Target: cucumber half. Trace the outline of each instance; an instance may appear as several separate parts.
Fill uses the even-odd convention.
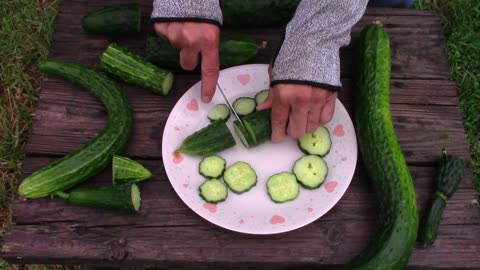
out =
[[[229,118],[231,114],[231,112],[227,105],[225,104],[216,104],[208,113],[207,115],[208,119],[212,122],[220,120],[223,121],[227,121]]]
[[[324,183],[328,173],[328,167],[326,162],[320,157],[316,155],[306,155],[296,160],[294,165],[293,172],[301,186],[308,189],[315,189],[319,187]]]
[[[229,188],[236,194],[240,194],[248,191],[256,185],[257,181],[257,176],[255,171],[247,162],[238,161],[232,165],[225,171],[224,175],[224,179]]]
[[[203,158],[199,165],[199,173],[203,176],[210,179],[223,177],[222,176],[226,167],[226,160],[221,157],[217,155],[214,155]]]
[[[305,154],[310,155],[317,155],[322,157],[327,155],[329,153],[332,143],[331,139],[330,134],[327,128],[321,125],[317,130],[312,133],[306,133],[303,137],[299,139],[298,144],[300,148]]]
[[[260,91],[255,95],[255,100],[257,105],[259,105],[263,103],[266,99],[267,98],[269,93],[269,89],[265,89]]]
[[[273,175],[269,178],[267,182],[267,186],[268,194],[273,202],[278,203],[282,203],[294,200],[298,197],[300,190],[299,185],[295,176],[295,175],[289,172],[282,172]]]
[[[245,116],[253,113],[256,109],[256,100],[250,97],[241,97],[236,99],[232,105],[237,114],[241,117],[241,116]]]
[[[217,203],[225,201],[228,196],[228,190],[225,184],[222,180],[216,179],[207,179],[200,185],[199,189],[199,193],[202,198],[207,202],[213,203]]]

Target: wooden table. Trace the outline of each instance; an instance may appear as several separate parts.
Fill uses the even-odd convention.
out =
[[[129,145],[122,154],[135,158],[153,172],[154,178],[141,185],[143,206],[138,215],[120,214],[108,211],[72,206],[59,199],[16,200],[13,209],[13,227],[4,238],[2,257],[12,263],[33,263],[123,265],[154,265],[199,268],[208,266],[265,267],[272,268],[312,264],[325,265],[337,265],[347,262],[362,250],[375,235],[377,220],[377,204],[360,158],[351,186],[337,205],[323,217],[309,225],[291,232],[269,236],[245,235],[225,230],[209,223],[190,210],[177,196],[166,177],[161,158],[161,144],[164,125],[173,106],[186,90],[200,79],[198,75],[177,74],[174,87],[169,97],[155,95],[143,89],[122,84],[132,105],[134,116],[134,130]],[[361,28],[373,20],[381,20],[390,35],[393,54],[391,89],[392,112],[396,131],[414,180],[421,215],[435,178],[435,166],[440,157],[442,147],[447,147],[449,153],[458,155],[469,161],[469,153],[461,117],[455,83],[451,82],[440,18],[427,11],[392,9],[369,9],[353,30],[352,39],[357,38]],[[45,76],[43,83],[34,125],[26,147],[27,156],[24,162],[22,179],[40,167],[78,148],[91,139],[105,126],[105,112],[101,104],[84,89],[57,77]],[[409,263],[409,269],[480,269],[480,210],[475,207],[472,173],[469,169],[456,193],[449,202],[443,217],[437,241],[434,247],[427,249],[416,247]],[[128,2],[111,0],[103,1],[65,0],[61,3],[49,58],[73,61],[91,66],[98,66],[100,55],[112,39],[86,34],[79,26],[82,16],[88,12],[111,3]],[[253,62],[268,63],[280,38],[280,28],[235,30],[260,42],[266,40],[268,45]],[[341,50],[343,92],[339,97],[351,114],[352,84],[352,45]],[[143,50],[145,37],[141,35],[129,39],[125,38],[116,41],[138,52]],[[103,172],[85,184],[111,183],[110,167]],[[147,18],[151,11],[151,0],[145,0],[143,12]]]

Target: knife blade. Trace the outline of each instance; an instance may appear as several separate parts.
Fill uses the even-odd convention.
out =
[[[241,125],[245,130],[245,127],[242,121],[229,101],[219,83],[217,81],[217,87],[219,88],[220,92],[222,95],[229,108],[233,113],[236,119]]]

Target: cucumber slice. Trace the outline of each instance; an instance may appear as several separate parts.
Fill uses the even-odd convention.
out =
[[[263,103],[266,99],[267,98],[269,93],[269,89],[265,89],[260,91],[255,95],[255,100],[257,105],[259,105]]]
[[[323,157],[329,153],[332,143],[328,129],[324,126],[320,126],[317,130],[312,133],[306,133],[303,137],[299,139],[298,144],[300,148],[305,154],[310,155],[317,155]]]
[[[251,114],[255,112],[256,106],[256,104],[255,99],[248,97],[241,97],[236,99],[232,105],[234,109],[239,116],[245,116]]]
[[[229,188],[236,194],[240,194],[248,191],[256,185],[257,181],[257,176],[255,171],[247,162],[238,161],[232,165],[225,171],[224,175],[224,179]]]
[[[142,165],[136,161],[126,157],[115,155],[113,158],[112,164],[113,184],[115,185],[119,184],[140,182],[152,177],[152,173]]]
[[[225,201],[228,196],[228,190],[225,184],[221,180],[217,179],[212,179],[208,180],[207,178],[200,186],[199,189],[199,193],[202,198],[207,202],[213,203],[217,203]]]
[[[276,203],[282,203],[294,200],[298,197],[300,191],[299,185],[296,178],[294,174],[287,172],[282,172],[273,175],[268,179],[267,183],[267,187],[268,193],[272,201]]]
[[[328,173],[328,167],[326,162],[320,157],[316,155],[306,155],[296,160],[294,165],[293,172],[296,176],[297,180],[304,188],[311,189],[315,189],[321,186],[324,182]]]
[[[246,148],[250,148],[254,143],[252,142],[249,134],[243,126],[238,121],[234,121],[234,129],[236,133],[240,139],[242,143]]]
[[[223,121],[227,121],[229,118],[231,114],[230,110],[227,105],[223,104],[217,104],[209,111],[207,115],[208,119],[212,122],[219,120]]]
[[[226,160],[221,157],[217,155],[214,155],[203,158],[199,165],[199,173],[203,176],[210,179],[223,177],[222,176],[226,167]]]

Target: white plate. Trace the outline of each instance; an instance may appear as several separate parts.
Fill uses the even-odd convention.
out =
[[[233,130],[233,114],[227,123],[238,145],[218,153],[227,160],[227,167],[237,161],[248,162],[256,171],[258,178],[257,185],[246,193],[239,195],[229,191],[227,201],[216,204],[205,203],[198,194],[198,187],[205,180],[198,172],[198,167],[201,157],[185,155],[175,156],[175,151],[186,137],[209,124],[207,113],[216,104],[225,102],[218,89],[211,103],[202,103],[200,96],[200,81],[181,97],[170,114],[163,133],[162,152],[164,166],[170,182],[176,192],[186,205],[203,218],[221,227],[238,232],[252,234],[274,234],[297,229],[314,221],[329,211],[340,199],[348,188],[354,173],[357,160],[357,144],[355,132],[351,119],[341,102],[337,99],[333,119],[325,126],[331,131],[332,147],[325,159],[329,167],[329,172],[325,183],[319,188],[315,190],[300,189],[300,195],[296,200],[280,204],[273,203],[267,194],[266,183],[269,176],[282,171],[291,171],[295,161],[303,155],[299,149],[296,141],[290,138],[278,144],[265,143],[252,149],[247,149],[243,146]],[[269,84],[268,65],[260,64],[253,64],[229,68],[221,71],[219,82],[231,103],[240,96],[253,96],[260,90],[267,89]]]

